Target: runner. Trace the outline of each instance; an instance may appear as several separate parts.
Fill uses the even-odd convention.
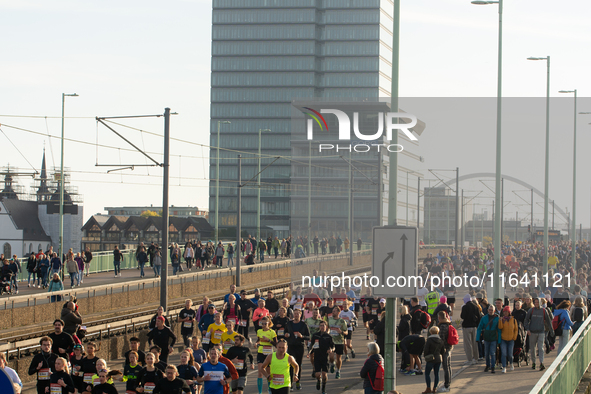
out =
[[[202,365],[198,372],[197,381],[204,383],[204,394],[223,394],[224,390],[224,386],[229,385],[231,381],[230,373],[227,366],[219,362],[220,351],[213,345],[209,351],[209,356],[210,360]]]
[[[277,344],[275,331],[271,329],[272,325],[271,318],[266,316],[261,319],[261,328],[257,332],[257,337],[258,351],[257,355],[258,373],[257,385],[258,389],[258,394],[262,394],[263,382],[263,372],[261,366],[265,361],[267,356],[273,353],[273,346]]]
[[[138,364],[144,366],[145,364],[145,352],[139,349],[140,342],[139,338],[135,337],[131,337],[133,338],[130,338],[130,350],[125,353],[125,364],[129,364],[130,360],[129,360],[128,356],[130,352],[134,351],[136,352],[138,356],[138,361],[137,359]],[[89,344],[91,343],[87,344],[87,349],[91,345]],[[87,350],[88,353],[88,349]]]
[[[180,353],[180,365],[177,367],[178,375],[181,379],[184,379],[191,390],[192,394],[195,394],[197,391],[197,381],[198,371],[195,366],[195,362],[191,350],[186,350]],[[196,366],[199,367],[199,365]]]
[[[354,312],[351,310],[353,306],[353,301],[348,300],[343,310],[340,314],[341,319],[343,319],[347,324],[347,331],[345,335],[344,334],[345,344],[344,350],[345,356],[345,361],[349,361],[348,349],[350,349],[352,358],[356,358],[356,355],[352,345],[352,336],[354,323],[356,322],[357,318]]]
[[[209,348],[222,342],[222,334],[227,331],[227,327],[222,320],[222,314],[216,311],[214,317],[214,322],[207,327],[206,337],[210,342]]]
[[[246,297],[246,290],[241,290],[240,295],[240,299],[236,301],[237,304],[240,308],[240,314],[237,331],[252,343],[248,335],[250,323],[250,318],[251,314],[257,307],[251,300]]]
[[[51,352],[52,340],[49,336],[45,336],[40,339],[41,352],[34,356],[29,367],[28,374],[30,375],[37,374],[37,384],[36,386],[38,394],[46,394],[46,388],[49,388],[50,382],[50,376],[53,371],[55,371],[55,363],[58,357],[57,355]]]
[[[299,308],[294,311],[294,320],[287,323],[285,337],[287,340],[289,354],[293,356],[299,367],[297,376],[297,380],[293,378],[294,374],[294,369],[290,368],[290,373],[291,381],[296,381],[296,389],[301,391],[301,374],[303,358],[305,348],[305,344],[310,338],[310,332],[306,323],[301,320],[302,312]]]
[[[178,378],[178,372],[176,367],[172,365],[168,365],[166,371],[166,378],[161,380],[157,383],[155,388],[153,392],[155,394],[180,394],[183,392],[188,393],[192,391],[185,380]]]
[[[91,394],[118,394],[118,392],[114,386],[110,377],[108,369],[103,369],[98,372],[98,378],[96,379],[96,383],[92,389]]]
[[[152,330],[148,333],[148,342],[150,345],[153,343],[161,348],[160,360],[167,362],[169,353],[172,353],[174,345],[177,339],[176,335],[172,332],[170,328],[164,325],[165,323],[165,319],[162,315],[156,318],[156,328]]]
[[[320,314],[318,308],[314,308],[312,317],[306,319],[306,323],[309,329],[310,333],[310,338],[315,334],[320,331],[320,323],[324,321],[321,319]],[[314,370],[314,357],[315,357],[312,351],[309,355],[310,361],[312,365],[312,377],[316,377]],[[309,340],[306,343],[309,348]]]
[[[74,345],[74,353],[70,358],[71,374],[72,380],[75,388],[80,392],[84,391],[85,386],[83,380],[83,373],[82,371],[84,356],[82,345],[76,344],[78,345]]]
[[[340,379],[340,371],[342,364],[342,356],[344,352],[344,334],[347,333],[347,324],[340,316],[341,311],[339,307],[333,307],[332,315],[327,318],[327,322],[329,327],[331,336],[336,350],[330,354],[330,361],[331,373],[335,373],[335,354],[336,356],[336,370],[335,379]]]
[[[221,343],[223,346],[223,354],[226,355],[226,354],[231,347],[234,346],[235,341],[235,337],[239,334],[238,333],[234,331],[234,324],[233,320],[229,320],[226,324],[227,331],[222,334],[222,339]]]
[[[332,337],[327,331],[328,325],[325,321],[320,321],[319,331],[312,336],[311,341],[310,351],[314,356],[314,370],[317,381],[315,389],[320,390],[322,384],[322,393],[326,394],[326,387],[328,368],[327,369],[329,354],[332,354],[335,347]]]
[[[139,393],[148,394],[152,394],[154,390],[156,383],[164,377],[164,375],[162,371],[155,367],[156,356],[153,353],[149,352],[146,355],[146,365],[140,372],[137,377],[137,380],[139,384],[136,390]]]
[[[139,358],[138,352],[133,351],[128,352],[129,363],[126,363],[123,370],[123,382],[126,382],[126,393],[135,393],[138,386],[138,377],[143,367],[137,363]],[[100,379],[100,373],[99,376]]]
[[[234,294],[230,294],[226,296],[228,297],[228,302],[224,304],[223,311],[223,319],[225,322],[232,321],[236,327],[238,320],[241,315],[241,308],[236,303],[236,297]]]
[[[290,319],[287,316],[287,312],[285,307],[280,307],[277,316],[273,318],[273,326],[277,334],[277,339],[283,339],[286,332],[286,326]]]
[[[82,376],[84,384],[83,388],[86,388],[88,384],[92,384],[92,376],[94,376],[97,371],[96,365],[99,359],[95,354],[95,352],[98,348],[95,342],[89,342],[86,346],[86,355],[83,359],[82,370]]]
[[[239,334],[234,337],[235,344],[230,348],[226,354],[226,357],[231,360],[237,371],[239,376],[238,380],[232,380],[231,387],[232,392],[238,394],[242,394],[247,382],[247,375],[248,369],[246,360],[249,359],[251,367],[254,371],[255,367],[254,359],[248,347],[244,346],[245,337]]]
[[[286,340],[282,339],[277,342],[277,351],[267,356],[261,367],[263,373],[267,379],[272,394],[289,394],[291,385],[290,369],[294,368],[294,375],[293,379],[298,383],[299,366],[293,357],[287,353],[287,345]]]
[[[193,335],[194,327],[195,323],[196,311],[192,309],[192,299],[185,299],[185,308],[180,311],[178,320],[181,324],[181,334],[183,338],[183,342],[186,348],[190,347],[191,342],[191,338]]]

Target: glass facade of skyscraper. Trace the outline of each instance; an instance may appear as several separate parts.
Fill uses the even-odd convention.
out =
[[[242,180],[247,181],[254,178],[242,191],[242,228],[254,236],[257,226],[257,214],[261,215],[261,236],[265,236],[268,231],[281,237],[290,235],[290,191],[291,161],[281,158],[265,169],[276,157],[291,156],[291,104],[293,100],[317,98],[341,100],[390,96],[392,24],[393,3],[388,0],[213,0],[213,9],[210,144],[210,223],[215,226],[216,208],[216,181],[219,161],[219,229],[236,227],[237,155],[242,154]],[[256,176],[259,166],[262,170],[260,181]],[[218,131],[220,151],[218,160]],[[259,148],[262,156],[259,163]]]

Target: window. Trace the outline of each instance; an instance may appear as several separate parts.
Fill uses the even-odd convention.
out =
[[[378,57],[353,58],[347,57],[342,58],[336,57],[330,57],[322,59],[321,64],[321,71],[378,71]]]
[[[378,43],[374,41],[364,42],[355,41],[357,42],[328,42],[321,45],[321,55],[326,56],[334,55],[339,56],[339,55],[358,56],[378,56]]]
[[[212,72],[212,87],[219,86],[297,86],[314,86],[314,73],[309,72],[295,73],[275,72],[271,73],[253,72],[246,73],[218,72]]]
[[[380,7],[380,0],[324,0],[324,5],[323,3],[325,9],[334,8],[365,8],[376,7],[376,8]]]
[[[232,55],[234,56],[239,55],[315,55],[315,41],[267,41],[253,42],[231,41],[214,41],[212,44],[212,52],[213,56]]]
[[[270,56],[248,57],[227,57],[214,57],[212,64],[212,71],[301,71],[313,71],[315,67],[315,58],[312,56],[292,56],[286,57]]]
[[[298,98],[314,97],[314,88],[213,88],[211,94],[211,98],[212,102],[290,102]]]
[[[377,86],[378,82],[378,73],[327,73],[322,76],[320,82],[320,86],[331,86],[329,87],[338,86],[346,87],[365,86]]]
[[[10,259],[12,255],[12,251],[11,246],[9,243],[5,243],[3,247],[3,252],[5,257],[9,259]]]
[[[334,23],[341,24],[348,23],[346,24],[357,23],[373,23],[378,24],[379,22],[380,13],[379,9],[367,10],[368,6],[366,5],[362,5],[363,10],[327,10],[322,13],[321,22],[328,24]],[[341,3],[346,4],[348,1],[337,0],[339,4]]]
[[[299,39],[314,39],[316,30],[314,25],[300,24],[296,25],[213,25],[212,40],[253,40],[270,39],[275,40],[284,39],[288,40]]]
[[[269,129],[273,131],[273,133],[289,133],[291,130],[291,120],[287,119],[233,119],[231,124],[220,124],[220,129],[221,133],[241,133],[257,131],[260,129]],[[210,125],[210,134],[216,134],[215,138],[217,138],[217,120],[212,118]],[[212,146],[217,146],[217,140],[214,138]],[[233,156],[228,157],[236,157],[236,153],[234,151]]]
[[[307,7],[311,8],[316,7],[316,0],[243,0],[239,1],[233,0],[213,0],[213,8],[262,8],[266,7],[289,8],[305,8]]]
[[[320,39],[323,40],[365,40],[378,39],[379,31],[377,26],[357,26],[345,25],[341,26],[337,25],[330,25],[332,26],[327,26],[322,29]]]
[[[291,106],[288,104],[275,104],[271,103],[263,104],[248,104],[244,103],[238,104],[225,104],[217,103],[215,104],[211,104],[211,115],[217,117],[223,117],[256,118],[261,117],[265,118],[274,117],[282,117],[286,118],[291,116]]]

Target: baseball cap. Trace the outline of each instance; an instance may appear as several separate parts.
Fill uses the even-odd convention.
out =
[[[165,320],[166,319],[162,316],[158,316],[156,319],[156,321],[160,321],[164,322]]]
[[[384,298],[382,298],[378,301],[381,303],[386,303],[386,299]]]

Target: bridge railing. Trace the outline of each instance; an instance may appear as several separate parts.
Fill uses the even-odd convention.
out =
[[[581,379],[589,366],[591,362],[591,315],[584,322],[573,337],[569,341],[567,345],[542,376],[538,382],[530,392],[530,394],[567,394],[574,393],[578,386]]]

